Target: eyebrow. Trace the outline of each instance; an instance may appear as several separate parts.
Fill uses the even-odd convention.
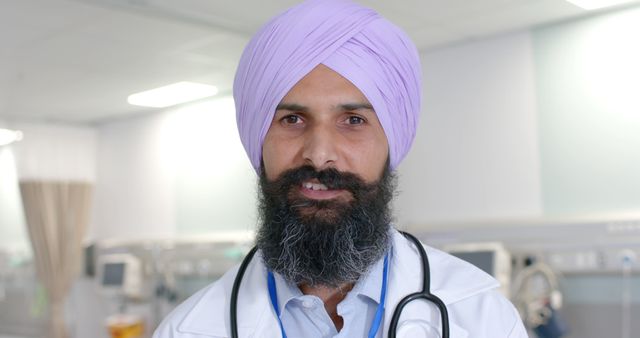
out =
[[[342,109],[343,110],[350,110],[348,111],[354,110],[358,110],[362,109],[369,110],[374,110],[371,104],[369,103],[350,103],[348,104],[343,104],[338,107]]]
[[[277,105],[276,110],[276,111],[281,110],[285,110],[297,112],[307,112],[309,111],[308,107],[293,103],[281,103]]]
[[[351,111],[364,109],[369,110],[375,111],[370,103],[348,103],[346,104],[342,104],[337,106],[340,110],[344,110]],[[309,108],[305,106],[299,104],[293,103],[281,103],[277,105],[276,110],[283,110],[299,112],[308,112]]]

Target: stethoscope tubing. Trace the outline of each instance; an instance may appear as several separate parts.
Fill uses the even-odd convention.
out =
[[[449,327],[448,312],[446,306],[442,300],[430,292],[430,269],[428,257],[423,246],[417,238],[411,234],[403,231],[400,231],[403,235],[413,243],[418,251],[423,265],[423,285],[421,291],[407,295],[397,305],[393,313],[388,333],[388,338],[396,338],[397,328],[398,323],[403,310],[406,305],[415,300],[424,299],[433,303],[439,310],[441,316],[442,338],[449,338]]]
[[[232,287],[232,290],[230,302],[230,313],[231,335],[232,338],[238,338],[237,311],[237,303],[238,295],[241,283],[246,269],[251,261],[257,250],[257,247],[254,246],[243,260],[240,266]]]

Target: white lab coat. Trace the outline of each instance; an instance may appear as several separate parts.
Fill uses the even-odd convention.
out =
[[[432,292],[443,300],[448,309],[450,325],[450,338],[524,338],[528,336],[519,316],[513,305],[497,291],[498,282],[476,267],[438,250],[425,246],[430,262]],[[153,338],[203,338],[207,337],[224,338],[230,337],[229,321],[229,300],[234,279],[238,270],[237,266],[225,274],[221,279],[195,294],[180,305],[163,321],[154,334]],[[245,273],[238,299],[238,333],[241,338],[281,337],[280,327],[269,299],[266,280],[266,270],[257,253]],[[384,321],[383,337],[387,337],[392,314],[398,302],[406,295],[422,288],[422,264],[416,248],[398,232],[393,230],[393,252],[389,268],[387,302]],[[440,337],[441,324],[440,315],[436,307],[425,301],[414,301],[405,307],[399,322],[397,334],[398,338]]]

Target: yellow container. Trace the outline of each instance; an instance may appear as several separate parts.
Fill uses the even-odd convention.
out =
[[[144,338],[144,321],[141,317],[133,315],[128,315],[120,314],[118,315],[111,316],[106,320],[106,325],[110,334],[111,338]]]

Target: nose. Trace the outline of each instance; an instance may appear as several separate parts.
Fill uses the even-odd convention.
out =
[[[338,144],[337,136],[331,129],[326,127],[316,126],[307,132],[305,136],[304,147],[302,155],[306,164],[311,165],[318,170],[322,170],[335,166],[338,159]]]

